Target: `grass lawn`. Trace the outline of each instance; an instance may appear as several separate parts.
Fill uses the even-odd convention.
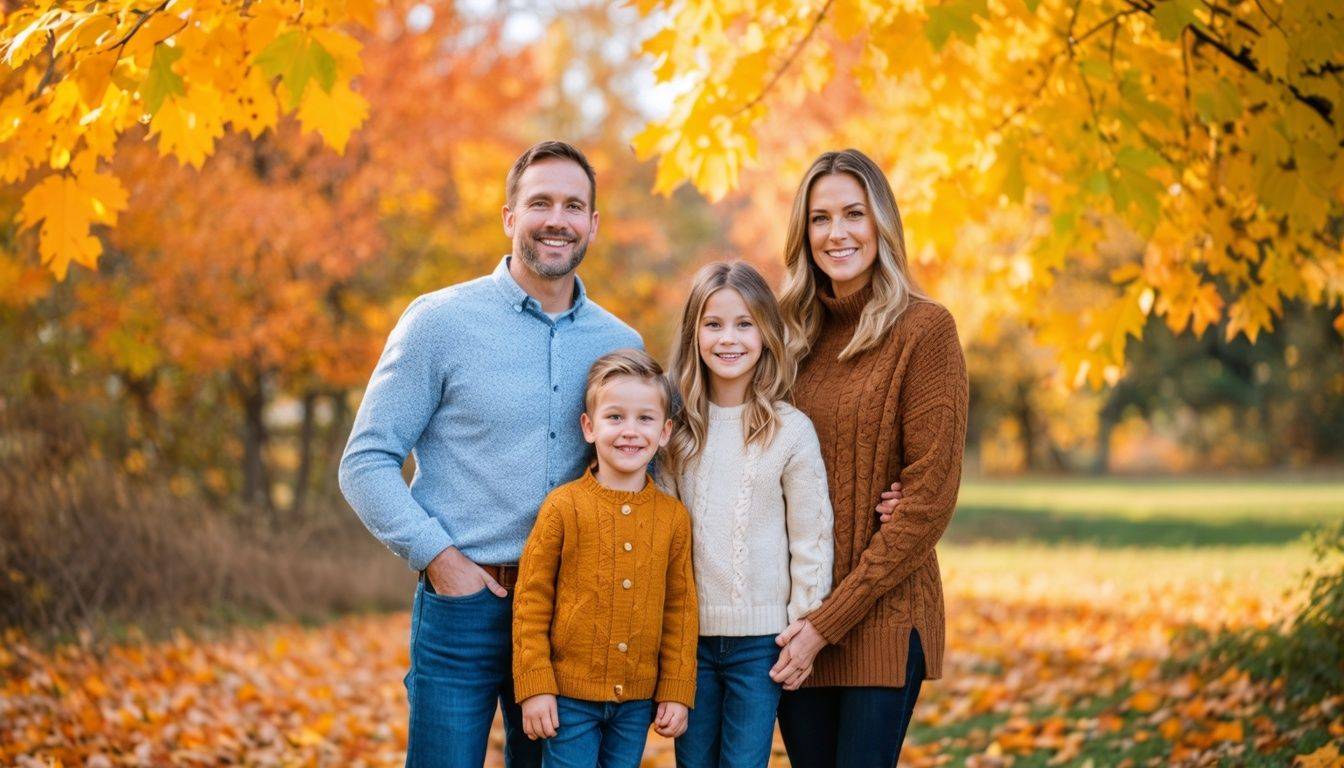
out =
[[[944,540],[950,544],[1025,541],[1049,544],[1090,544],[1102,547],[1185,547],[1275,545],[1299,541],[1305,532],[1324,522],[1344,517],[1344,477],[1299,477],[1287,475],[1262,478],[1199,479],[1085,478],[977,479],[964,481],[956,514]]]
[[[938,552],[946,583],[949,644],[944,679],[926,684],[902,763],[907,766],[1186,765],[1288,765],[1294,757],[1344,742],[1344,695],[1316,703],[1291,703],[1241,674],[1202,676],[1197,649],[1181,638],[1180,629],[1272,626],[1292,615],[1302,599],[1301,580],[1313,557],[1303,535],[1318,525],[1344,517],[1344,477],[1215,479],[1082,479],[968,480],[963,486],[958,510]]]

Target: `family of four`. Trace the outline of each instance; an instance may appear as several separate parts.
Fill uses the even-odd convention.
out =
[[[793,767],[895,766],[922,680],[941,677],[945,622],[936,544],[950,520],[958,491],[967,412],[966,368],[952,316],[922,293],[909,274],[901,220],[890,185],[876,164],[857,150],[825,153],[811,166],[798,189],[788,223],[785,283],[778,300],[758,272],[744,262],[714,263],[701,270],[689,292],[667,373],[644,351],[639,334],[588,298],[576,271],[598,229],[595,173],[581,151],[552,140],[525,151],[507,174],[503,224],[513,246],[491,275],[420,296],[399,319],[373,372],[340,466],[341,490],[370,531],[419,573],[410,629],[408,766],[482,766],[497,705],[503,710],[505,763],[510,766],[639,766],[649,728],[675,740],[677,766],[767,766],[776,717]],[[411,452],[416,458],[413,482],[403,482],[402,465]]]

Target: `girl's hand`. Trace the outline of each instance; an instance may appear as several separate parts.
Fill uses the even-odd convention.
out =
[[[876,509],[881,523],[889,522],[892,518],[895,507],[901,496],[900,488],[902,484],[898,481],[892,483],[890,490],[882,492],[881,497],[882,501],[877,505]]]
[[[551,694],[539,694],[526,698],[521,705],[524,731],[530,740],[554,737],[557,733],[560,724],[558,717],[556,696]]]
[[[659,703],[654,723],[656,732],[664,737],[673,738],[680,736],[686,731],[688,723],[688,715],[689,711],[687,706],[677,702],[665,701]]]
[[[786,690],[796,690],[811,673],[815,656],[826,644],[825,638],[805,619],[798,619],[776,638],[776,643],[783,648],[779,658],[770,671],[770,678],[780,684]]]

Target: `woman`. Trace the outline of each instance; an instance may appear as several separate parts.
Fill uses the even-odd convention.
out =
[[[968,384],[964,360],[952,315],[921,292],[909,274],[902,224],[890,185],[873,160],[851,149],[821,155],[808,170],[795,196],[786,245],[787,277],[781,300],[790,350],[800,362],[793,401],[815,424],[825,461],[835,521],[834,591],[815,611],[791,624],[777,641],[784,647],[771,675],[786,688],[778,711],[782,734],[792,766],[895,766],[922,680],[941,677],[945,622],[940,574],[934,547],[950,520],[958,492],[967,418]],[[893,516],[878,519],[871,511],[891,481],[900,481],[902,497]]]

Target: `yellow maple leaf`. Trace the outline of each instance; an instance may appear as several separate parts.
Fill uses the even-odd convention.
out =
[[[315,131],[321,135],[327,144],[342,154],[351,134],[368,116],[368,102],[361,96],[350,89],[346,83],[336,82],[329,93],[315,83],[309,85],[297,115],[304,129]]]
[[[228,118],[235,129],[245,130],[255,138],[276,124],[279,113],[279,107],[273,89],[260,69],[253,66],[234,94],[232,102],[229,106]]]
[[[50,176],[25,195],[19,217],[24,229],[43,222],[39,234],[39,251],[43,264],[49,267],[58,279],[64,279],[71,260],[93,268],[102,249],[98,240],[89,235],[90,217],[86,206],[80,204],[83,194],[73,180],[63,176]]]
[[[196,86],[191,88],[185,96],[167,99],[156,113],[150,123],[150,137],[159,136],[159,150],[161,155],[173,154],[182,162],[199,169],[213,149],[215,141],[223,135],[222,103],[218,93],[209,87]]]

